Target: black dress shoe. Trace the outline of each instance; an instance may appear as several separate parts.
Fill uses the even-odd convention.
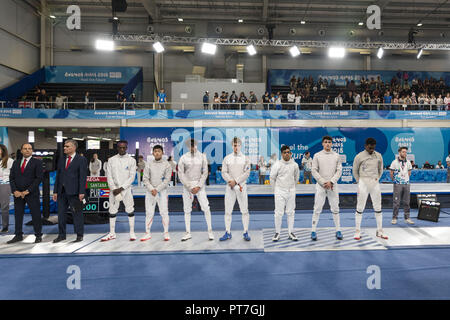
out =
[[[2,228],[2,231],[1,229],[0,233],[8,233],[9,232],[8,228]]]
[[[83,241],[83,236],[77,236],[76,240],[72,242],[74,242],[74,243]]]
[[[53,240],[53,243],[57,243],[61,241],[66,240],[66,237],[64,237],[58,236],[57,238]]]
[[[35,241],[35,243],[39,243],[42,242],[42,236],[36,236]]]
[[[7,240],[7,244],[10,244],[18,242],[23,241],[23,236],[20,236],[16,235],[15,237],[14,235],[14,238],[8,241]]]

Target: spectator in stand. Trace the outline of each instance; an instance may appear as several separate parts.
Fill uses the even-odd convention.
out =
[[[45,89],[42,89],[37,96],[35,101],[39,108],[48,108],[48,104],[47,103],[49,100]]]
[[[230,94],[230,96],[229,100],[230,104],[230,108],[233,109],[237,109],[238,105],[236,104],[238,101],[238,97],[233,89],[231,96]]]
[[[392,101],[393,105],[393,109],[395,110],[399,110],[399,99],[398,95],[395,95]]]
[[[119,90],[119,91],[116,96],[117,100],[117,102],[121,103],[120,104],[120,107],[123,107],[124,106],[126,102],[126,98],[125,95],[122,90]]]
[[[447,93],[446,97],[444,99],[445,110],[450,110],[450,93]]]
[[[246,109],[248,100],[247,97],[246,97],[244,92],[241,92],[239,97],[238,101],[240,105],[239,109],[245,110]]]
[[[384,95],[384,96],[383,100],[385,109],[389,107],[389,109],[391,108],[392,98],[392,96],[391,96],[389,91],[386,91]]]
[[[251,110],[252,110],[256,109],[256,105],[258,101],[257,98],[256,94],[252,91],[250,91],[249,99],[250,105],[249,105]]]
[[[348,87],[349,90],[354,92],[354,90],[355,92],[357,88],[356,87],[355,81],[353,80],[351,80]]]
[[[371,109],[369,105],[371,102],[370,94],[366,92],[363,92],[362,96],[361,97],[361,102],[364,107],[364,108]]]
[[[276,110],[282,110],[282,96],[280,92],[278,91],[276,96],[275,97]]]
[[[439,160],[436,166],[435,165],[435,169],[444,169],[444,167],[441,161]]]
[[[89,163],[89,166],[90,176],[98,177],[100,176],[100,172],[102,168],[102,164],[101,160],[98,159],[98,154],[96,153],[94,153]]]
[[[409,161],[411,162],[412,168],[413,169],[419,169],[418,165],[416,164],[415,164],[414,160]]]
[[[90,94],[88,91],[85,93],[84,100],[84,109],[89,109],[90,105],[91,107],[92,97],[91,99]]]
[[[297,91],[295,97],[295,109],[297,110],[301,110],[301,97],[302,99],[301,95],[299,91]]]
[[[164,89],[161,89],[157,96],[158,98],[158,102],[161,110],[162,109],[166,109],[167,98],[167,94],[166,94]]]
[[[269,108],[270,96],[268,92],[266,91],[264,95],[262,96],[263,108],[265,110],[269,110]]]
[[[271,93],[270,98],[269,110],[270,108],[271,110],[274,109],[274,105],[276,98],[275,99],[275,94],[273,93]]]
[[[342,108],[343,106],[343,101],[342,94],[341,91],[335,99],[334,98],[334,103],[337,108]]]
[[[325,98],[324,105],[324,110],[330,110],[330,105],[329,107],[330,100],[330,96],[328,96]]]
[[[203,102],[204,110],[208,110],[209,108],[209,91],[206,91],[203,97]]]
[[[423,166],[422,169],[433,169],[433,165],[432,165],[427,161],[426,161]]]
[[[213,109],[218,110],[220,108],[220,104],[221,102],[217,92],[216,93],[215,91],[213,100],[214,102]]]
[[[336,87],[335,82],[336,81],[332,80],[330,82],[330,88],[333,89]]]
[[[228,99],[226,95],[225,91],[222,91],[220,98],[220,109],[226,109],[228,108],[227,103],[228,103]]]
[[[441,93],[436,100],[436,106],[438,111],[440,111],[444,110],[444,98],[443,100]]]
[[[55,99],[55,104],[56,108],[61,109],[65,108],[64,107],[64,102],[66,98],[67,100],[67,97],[61,95],[61,93],[57,93],[57,95]]]
[[[362,105],[361,107],[361,97],[359,93],[357,91],[356,94],[354,98],[354,101],[356,108],[361,109]]]
[[[418,102],[417,100],[419,107],[419,109],[423,110],[425,101],[425,98],[423,93],[420,93],[418,98]]]
[[[294,90],[291,90],[290,93],[287,94],[287,101],[289,105],[288,105],[287,109],[294,109],[295,99],[295,95]]]
[[[434,94],[431,94],[430,100],[429,101],[431,109],[431,110],[435,109],[437,110],[436,106],[437,102],[437,100]]]
[[[291,90],[295,90],[297,81],[295,75],[293,75],[290,80],[290,86]]]

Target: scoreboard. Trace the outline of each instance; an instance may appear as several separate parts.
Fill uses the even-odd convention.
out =
[[[85,223],[108,223],[109,219],[108,208],[109,210],[109,194],[110,190],[107,181],[107,177],[98,177],[88,176],[86,182],[86,201],[83,206],[83,211],[85,219]]]

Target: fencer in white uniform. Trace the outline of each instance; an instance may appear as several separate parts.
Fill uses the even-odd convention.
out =
[[[145,225],[145,235],[139,240],[144,241],[151,239],[151,228],[153,221],[155,208],[158,204],[159,212],[162,218],[162,222],[164,230],[164,241],[170,241],[169,230],[168,194],[168,187],[171,177],[172,169],[170,164],[162,158],[163,154],[163,149],[161,145],[155,145],[153,148],[153,154],[154,158],[146,163],[143,174],[143,182],[146,188],[145,203],[146,214]]]
[[[339,195],[337,182],[341,176],[342,172],[342,166],[339,154],[331,150],[332,144],[332,137],[328,136],[324,136],[322,139],[323,150],[315,154],[313,159],[311,172],[313,177],[317,181],[314,202],[314,209],[312,219],[311,239],[316,242],[317,238],[317,227],[319,220],[326,198],[328,198],[336,230],[336,237],[339,241],[343,239],[342,233],[340,227],[339,204]]]
[[[274,241],[278,241],[280,238],[282,218],[285,212],[287,217],[289,240],[297,241],[298,239],[293,232],[295,215],[296,197],[296,185],[299,180],[299,169],[298,165],[291,157],[291,152],[288,146],[283,146],[281,149],[282,159],[277,161],[271,168],[270,177],[270,184],[274,187],[275,209],[275,234],[272,239]]]
[[[225,227],[226,231],[223,237],[219,238],[221,242],[232,238],[231,233],[232,212],[237,199],[242,216],[242,221],[244,232],[243,236],[246,241],[252,240],[248,234],[249,220],[247,186],[246,182],[250,174],[251,166],[250,159],[241,152],[241,140],[235,136],[232,141],[233,152],[225,157],[222,163],[222,176],[227,184],[225,194]]]
[[[130,231],[130,241],[136,240],[136,236],[134,230],[135,217],[134,214],[134,201],[131,186],[136,176],[136,160],[126,153],[128,145],[127,141],[118,141],[117,146],[118,154],[108,159],[107,172],[107,179],[110,191],[109,198],[110,232],[108,235],[101,239],[102,242],[112,240],[116,238],[115,229],[116,218],[121,200],[125,206],[125,210],[128,216]]]
[[[178,163],[178,170],[179,178],[183,186],[183,202],[186,233],[181,240],[184,241],[188,240],[192,238],[190,224],[191,220],[192,204],[195,196],[196,196],[203,212],[207,224],[209,240],[214,240],[211,221],[211,214],[206,192],[205,187],[205,182],[208,175],[208,165],[206,155],[197,150],[197,143],[194,139],[190,139],[186,142],[191,151],[184,154],[180,159]]]
[[[383,172],[383,159],[380,153],[375,151],[376,144],[376,140],[372,138],[367,138],[365,144],[365,150],[359,153],[355,158],[353,164],[353,174],[358,185],[357,198],[357,206],[355,216],[355,234],[354,239],[359,240],[361,239],[361,229],[362,215],[365,208],[367,199],[370,193],[371,199],[375,213],[377,227],[376,236],[385,239],[389,238],[383,234],[382,221],[381,192],[379,182]]]

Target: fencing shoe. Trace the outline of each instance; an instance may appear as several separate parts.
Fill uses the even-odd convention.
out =
[[[298,241],[298,239],[295,234],[291,233],[289,233],[288,239],[294,241]]]
[[[139,240],[142,242],[146,241],[151,239],[152,237],[150,233],[145,233],[145,235]]]
[[[280,234],[279,233],[275,233],[275,234],[272,239],[272,241],[278,241],[280,238]]]
[[[360,240],[362,238],[361,235],[360,231],[358,230],[356,230],[354,237],[355,240]]]
[[[116,234],[109,233],[107,236],[104,237],[99,241],[104,242],[116,239]]]
[[[210,241],[214,240],[214,235],[211,229],[209,232],[208,230],[208,237]]]
[[[389,238],[385,235],[384,235],[382,231],[377,231],[376,234],[376,236],[382,239],[386,240]]]
[[[222,241],[225,241],[232,238],[231,233],[225,232],[225,234],[218,240]]]
[[[316,232],[311,232],[311,238],[313,241],[317,241],[317,236]]]
[[[186,241],[192,238],[191,233],[187,233],[182,237],[181,241]]]
[[[250,235],[249,237],[248,232],[245,232],[243,235],[244,240],[249,241],[251,240]]]
[[[336,234],[336,238],[339,240],[343,240],[343,236],[341,232],[342,231],[337,231]]]
[[[169,233],[167,232],[165,232],[164,235],[164,241],[169,241],[170,239]]]

